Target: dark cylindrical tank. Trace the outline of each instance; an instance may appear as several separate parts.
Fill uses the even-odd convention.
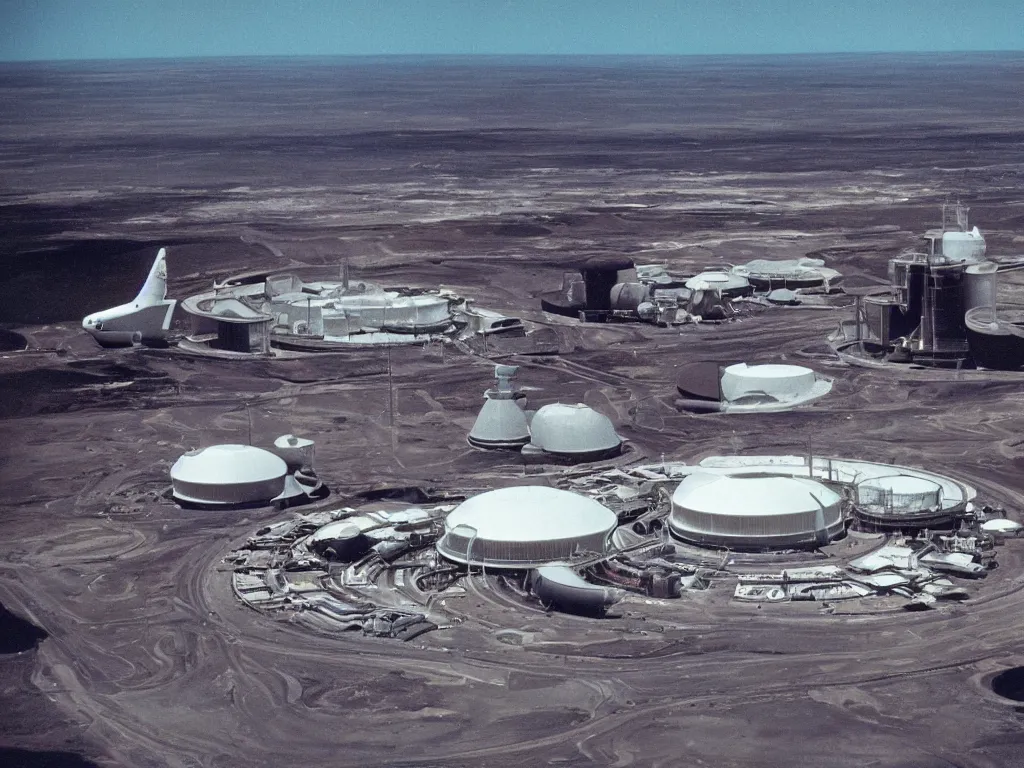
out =
[[[965,308],[964,303],[964,269],[960,264],[946,267],[933,267],[931,281],[934,304],[934,323],[933,330],[937,345],[943,341],[966,339],[966,329],[964,323]],[[925,339],[926,344],[931,340]]]
[[[611,290],[619,280],[619,272],[635,269],[633,261],[629,258],[618,256],[597,256],[589,259],[585,262],[581,270],[586,288],[586,306],[588,310],[602,310],[607,311],[611,309]]]
[[[965,312],[977,307],[995,307],[997,294],[997,278],[998,264],[986,261],[966,267],[964,277],[964,308]]]

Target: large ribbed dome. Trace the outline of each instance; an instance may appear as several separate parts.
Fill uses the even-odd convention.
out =
[[[669,529],[677,538],[701,544],[747,549],[815,545],[829,540],[843,531],[842,498],[831,489],[811,479],[787,476],[771,476],[741,477],[698,472],[685,477],[672,496],[672,511],[669,518]]]
[[[577,554],[586,552],[605,553],[610,533],[617,527],[617,515],[597,501],[571,492],[543,486],[519,486],[484,492],[465,501],[449,514],[445,521],[445,534],[437,544],[438,552],[456,562],[482,563],[489,567],[512,568],[530,568],[549,563],[564,562]]]
[[[226,444],[190,451],[176,461],[170,472],[174,496],[181,501],[205,505],[220,505],[266,503],[278,496],[284,490],[287,465],[282,459],[270,452],[253,446]]]
[[[557,403],[544,406],[535,413],[530,425],[532,446],[548,453],[570,455],[602,454],[617,450],[621,445],[621,438],[616,434],[613,424],[608,418],[583,404],[570,405]]]

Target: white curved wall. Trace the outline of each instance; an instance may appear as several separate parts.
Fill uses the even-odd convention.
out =
[[[722,375],[721,390],[724,398],[729,401],[735,401],[747,396],[764,394],[780,401],[794,400],[807,395],[813,390],[816,380],[814,371],[805,367],[785,365],[761,365],[749,366],[743,362],[726,367]]]

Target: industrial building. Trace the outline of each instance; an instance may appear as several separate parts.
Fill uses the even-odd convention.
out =
[[[700,412],[721,412],[725,413],[766,412],[786,410],[814,401],[828,394],[833,387],[833,379],[801,366],[775,364],[751,365],[740,363],[724,366],[716,362],[702,361],[687,364],[681,367],[676,386],[681,398],[676,403],[677,408]]]
[[[759,290],[762,294],[782,289],[793,291],[795,295],[804,290],[831,293],[843,278],[837,271],[823,267],[823,260],[807,258],[781,261],[758,260],[745,265],[705,270],[690,276],[673,275],[660,265],[636,265],[630,258],[617,256],[595,256],[584,261],[577,272],[564,273],[561,289],[542,294],[541,306],[544,311],[589,322],[640,321],[663,325],[676,325],[690,322],[726,320],[738,314],[731,302],[747,298]],[[799,298],[784,303],[801,303]]]
[[[889,262],[889,288],[857,290],[854,320],[844,322],[828,339],[838,354],[849,362],[874,361],[918,364],[943,367],[969,367],[975,365],[992,369],[1018,370],[1024,363],[1024,338],[1019,313],[997,313],[996,298],[998,271],[1020,267],[1019,262],[1001,264],[986,260],[986,242],[977,227],[968,227],[968,208],[957,203],[951,213],[944,204],[941,228],[926,231],[924,248],[904,253]]]
[[[454,562],[500,569],[532,569],[543,565],[571,563],[604,556],[608,553],[610,536],[619,522],[616,514],[593,499],[563,490],[541,486],[517,486],[485,492],[464,501],[449,514],[444,523],[444,534],[437,543],[437,552]]]
[[[730,476],[698,471],[685,477],[672,494],[668,528],[674,537],[699,545],[754,550],[822,546],[845,531],[843,498],[827,486],[806,477],[778,476]]]
[[[245,354],[268,354],[272,347],[297,351],[317,351],[355,345],[423,344],[441,336],[524,335],[522,321],[472,306],[471,302],[448,291],[405,288],[387,289],[370,283],[350,281],[346,269],[340,281],[321,280],[306,281],[293,274],[233,277],[215,285],[213,290],[184,299],[182,309],[192,317],[192,328],[184,346],[196,351],[206,348]]]

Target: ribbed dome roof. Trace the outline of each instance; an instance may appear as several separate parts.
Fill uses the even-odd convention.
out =
[[[616,514],[595,500],[572,492],[543,486],[518,486],[489,491],[466,500],[448,515],[444,526],[448,532],[463,525],[475,528],[477,538],[495,541],[536,541],[565,539],[609,532],[618,524]]]
[[[615,431],[613,424],[608,418],[583,404],[568,405],[557,403],[544,406],[538,410],[531,421],[532,445],[546,452],[562,454],[583,454],[610,450],[620,445],[622,441]]]
[[[287,465],[282,459],[270,452],[253,446],[230,444],[213,446],[188,452],[177,460],[170,471],[172,481],[203,485],[230,485],[262,482],[284,477],[287,471]]]
[[[811,479],[787,476],[765,477],[737,477],[700,472],[696,472],[685,478],[678,486],[672,497],[673,505],[696,511],[739,517],[786,515],[798,512],[811,512],[838,504],[842,498],[829,488]]]

